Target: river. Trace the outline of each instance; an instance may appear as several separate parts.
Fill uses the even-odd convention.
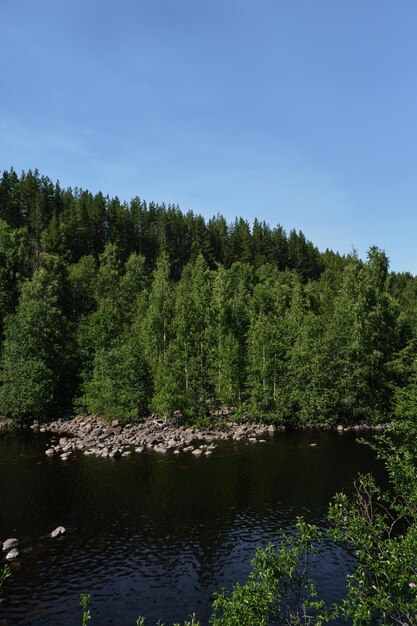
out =
[[[191,455],[144,453],[115,461],[80,455],[65,462],[44,456],[47,434],[24,433],[0,435],[0,539],[19,537],[22,548],[32,549],[11,565],[12,575],[5,587],[6,602],[0,606],[0,617],[9,626],[23,625],[80,626],[79,594],[86,591],[92,595],[92,625],[134,626],[139,615],[145,615],[147,626],[153,626],[159,617],[169,625],[195,612],[205,626],[208,622],[212,592],[246,579],[256,547],[275,541],[279,528],[293,533],[295,519],[302,514],[308,521],[325,526],[328,502],[337,490],[349,491],[358,472],[382,473],[370,448],[358,443],[355,433],[308,431],[280,433],[265,443],[220,442],[212,456],[196,458]],[[320,590],[330,602],[339,599],[344,591],[344,578],[352,564],[352,557],[327,539],[320,547],[320,557],[314,569]],[[48,534],[60,524],[68,530],[61,540],[52,540]]]

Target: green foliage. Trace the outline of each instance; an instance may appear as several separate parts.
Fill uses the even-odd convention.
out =
[[[101,350],[96,352],[91,380],[87,381],[84,387],[85,394],[84,399],[88,411],[102,416],[108,419],[135,420],[147,414],[152,391],[152,386],[149,368],[146,362],[140,342],[136,336],[132,335],[126,338],[107,350]]]
[[[25,420],[35,418],[46,419],[70,406],[70,399],[72,376],[72,364],[69,323],[63,315],[60,303],[61,287],[58,276],[42,267],[23,286],[16,314],[7,318],[5,328],[5,338],[0,373],[0,413],[15,419]]]
[[[11,574],[10,569],[6,564],[0,571],[0,604],[1,604],[3,600],[2,595],[3,589],[5,582],[10,576]]]
[[[89,607],[91,603],[91,597],[89,594],[83,593],[80,596],[80,606],[81,606],[83,610],[82,617],[82,626],[87,626],[91,619],[91,613]]]
[[[416,414],[417,400],[417,282],[411,275],[389,275],[387,255],[371,246],[366,263],[353,254],[346,258],[328,250],[321,255],[299,230],[288,233],[256,219],[252,226],[239,217],[229,226],[221,215],[206,221],[191,212],[183,215],[177,206],[146,203],[137,197],[129,203],[79,189],[63,189],[35,170],[17,175],[12,169],[0,178],[0,411],[17,420],[51,416],[71,407],[134,419],[149,407],[158,416],[205,422],[210,414],[231,411],[247,418],[298,424],[323,424],[372,422]]]
[[[355,550],[358,565],[348,580],[348,595],[341,605],[341,614],[348,619],[352,619],[355,626],[365,626],[375,623],[385,626],[396,623],[417,624],[417,569],[416,565],[417,543],[417,426],[414,420],[395,424],[372,444],[379,458],[383,460],[388,473],[390,488],[382,491],[371,475],[360,476],[356,482],[353,497],[349,498],[344,494],[337,494],[330,508],[329,518],[333,525],[332,536]]]
[[[299,518],[296,524],[296,534],[292,538],[282,533],[277,550],[271,545],[263,549],[259,548],[252,563],[252,570],[245,585],[236,584],[230,593],[224,592],[216,594],[213,606],[214,610],[210,623],[214,626],[267,626],[272,623],[292,625],[299,624],[313,624],[320,625],[326,623],[334,613],[318,598],[315,586],[308,571],[311,560],[315,553],[316,545],[320,538],[320,531],[316,526],[308,524]]]

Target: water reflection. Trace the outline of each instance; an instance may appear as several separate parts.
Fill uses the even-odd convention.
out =
[[[212,591],[246,577],[256,547],[275,540],[278,528],[292,530],[297,516],[304,515],[308,520],[323,525],[329,500],[336,490],[349,490],[357,471],[379,470],[369,449],[358,444],[353,434],[306,432],[280,435],[264,444],[222,443],[211,457],[196,459],[190,455],[159,455],[147,453],[116,462],[81,456],[67,462],[45,457],[45,437],[32,435],[0,438],[0,537],[17,536],[34,550],[13,565],[13,575],[8,587],[8,601],[0,610],[0,616],[10,619],[10,624],[73,626],[80,624],[79,594],[85,590],[92,594],[94,623],[132,626],[138,614],[144,614],[152,625],[158,617],[169,623],[194,611],[207,622]],[[343,591],[343,579],[350,565],[349,556],[328,541],[323,546],[316,568],[320,588],[329,600],[336,600]],[[63,540],[52,541],[47,534],[60,523],[68,529]]]

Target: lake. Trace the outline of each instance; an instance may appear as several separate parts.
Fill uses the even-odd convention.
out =
[[[212,592],[246,579],[256,547],[276,540],[280,528],[292,533],[297,516],[303,515],[309,521],[324,527],[329,500],[337,490],[350,491],[354,477],[360,472],[383,473],[369,448],[358,443],[355,433],[305,431],[280,433],[263,443],[221,442],[209,458],[147,452],[115,461],[79,455],[65,462],[44,455],[48,435],[28,432],[0,436],[0,539],[19,537],[22,548],[33,549],[11,565],[12,577],[6,583],[6,602],[0,606],[0,616],[9,626],[28,625],[78,626],[81,622],[79,594],[86,591],[92,595],[92,624],[134,626],[139,615],[145,615],[147,626],[153,626],[159,617],[169,625],[195,612],[204,625],[208,623]],[[320,590],[330,602],[339,599],[344,591],[344,577],[352,566],[352,556],[327,539],[320,547],[320,557],[314,569]],[[59,524],[67,528],[67,534],[60,540],[52,540],[48,534]]]

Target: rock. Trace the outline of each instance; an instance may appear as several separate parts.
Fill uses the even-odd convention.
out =
[[[132,452],[131,454],[131,451],[125,451],[122,453],[122,457],[127,457],[131,456]]]
[[[115,428],[119,426],[119,420],[112,420],[111,424],[112,428]]]
[[[66,530],[63,526],[58,526],[58,527],[54,529],[51,533],[51,537],[53,538],[57,538],[65,534]]]
[[[266,443],[266,440],[264,439],[259,439],[259,441],[258,439],[259,443]]]
[[[3,542],[2,548],[3,552],[7,552],[19,546],[19,540],[16,538],[9,538]]]
[[[9,561],[16,559],[19,555],[19,551],[15,548],[14,548],[7,553],[5,558]]]
[[[66,452],[60,455],[60,459],[64,461],[68,460],[68,459],[70,455],[68,452]]]
[[[275,433],[277,431],[277,427],[276,426],[271,424],[271,425],[268,426],[267,432],[270,433]]]
[[[143,447],[137,447],[136,449],[135,447],[135,452],[138,453],[144,452],[143,451]]]
[[[114,449],[109,453],[109,457],[115,459],[120,457],[121,455],[121,454],[120,450],[116,449]]]
[[[68,438],[64,437],[61,437],[59,440],[59,444],[61,447],[65,447],[68,443]]]
[[[45,453],[47,456],[51,456],[55,454],[55,450],[52,448],[50,448],[46,450]]]
[[[195,449],[192,451],[192,455],[197,456],[195,457],[202,455],[203,453],[203,451],[202,450],[198,448],[199,449]]]
[[[336,429],[338,432],[342,432],[344,429],[343,425],[339,424]]]

